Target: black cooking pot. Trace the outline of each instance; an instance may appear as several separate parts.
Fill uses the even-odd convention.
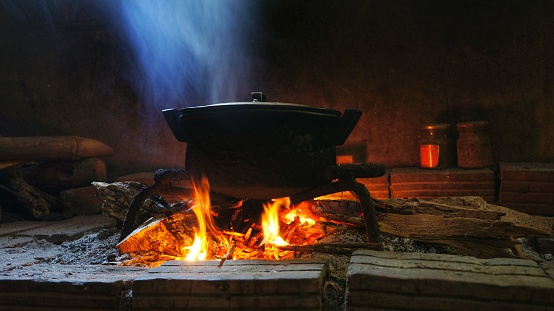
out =
[[[289,196],[330,182],[325,176],[324,171],[326,167],[336,165],[336,146],[344,143],[357,123],[361,115],[361,111],[356,109],[346,109],[343,114],[335,110],[288,103],[266,102],[263,93],[253,93],[253,102],[226,103],[180,109],[165,109],[163,113],[177,140],[187,143],[185,169],[195,178],[203,175],[208,178],[211,190],[234,198],[268,199]]]

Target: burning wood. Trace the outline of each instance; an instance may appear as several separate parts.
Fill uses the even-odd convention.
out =
[[[196,218],[193,213],[176,213],[168,217],[155,219],[151,219],[140,226],[129,236],[116,246],[123,253],[139,253],[146,250],[176,257],[184,257],[182,250],[188,246],[192,245],[194,241],[194,228],[198,226]]]
[[[262,202],[247,202],[241,206],[252,212],[257,210],[261,215],[252,214],[248,217],[244,217],[244,211],[239,208],[219,205],[211,206],[208,193],[204,190],[197,190],[194,205],[170,216],[154,218],[142,224],[117,245],[121,253],[129,253],[134,258],[131,263],[143,263],[136,258],[144,256],[150,261],[162,262],[168,259],[199,259],[200,257],[191,256],[195,249],[195,245],[204,244],[198,249],[203,249],[207,254],[200,258],[219,259],[223,262],[229,259],[279,259],[292,258],[295,252],[304,252],[308,250],[296,249],[289,250],[280,248],[291,243],[295,246],[314,242],[318,239],[335,231],[333,225],[323,226],[310,219],[302,209],[288,209],[289,203],[282,200],[271,202],[262,209],[256,207]],[[123,215],[119,202],[130,202],[126,199],[114,200],[114,187],[121,187],[124,193],[131,196],[139,190],[130,191],[132,183],[117,183],[111,184],[95,183],[101,193],[109,195],[104,207],[104,213],[121,220]],[[240,223],[236,223],[237,217],[244,223],[250,223],[249,227],[244,227],[239,231],[235,231],[233,223],[239,227]],[[227,224],[228,229],[216,229],[215,222]],[[143,206],[143,214],[153,206],[151,202]],[[153,255],[159,253],[159,258]]]
[[[313,230],[302,230],[308,234],[300,235],[296,229],[304,228],[299,216],[291,216],[295,219],[289,223],[285,223],[284,216],[291,211],[287,210],[289,203],[284,201],[276,201],[266,205],[263,209],[258,209],[255,201],[245,205],[251,211],[259,211],[260,215],[252,214],[247,218],[241,209],[225,206],[211,205],[207,181],[203,181],[202,185],[194,188],[194,199],[188,198],[182,198],[193,203],[188,207],[167,217],[152,219],[142,224],[123,240],[119,243],[118,248],[121,253],[129,253],[136,257],[146,255],[152,261],[152,253],[163,255],[161,262],[167,260],[167,256],[171,256],[175,259],[197,260],[202,259],[219,259],[223,261],[230,259],[249,259],[270,258],[275,259],[292,258],[293,252],[279,249],[277,245],[286,245],[291,241],[297,242],[313,240],[310,236],[321,236],[325,233],[317,233],[318,227]],[[113,200],[118,196],[113,194],[114,187],[121,187],[124,192],[129,195],[138,192],[137,188],[132,192],[133,183],[119,183],[115,184],[95,183],[99,190],[111,199],[105,203],[104,212],[121,221],[123,217],[119,202],[130,202],[126,199]],[[237,215],[242,223],[249,222],[249,227],[243,229],[245,233],[233,229],[233,222],[240,228],[240,223],[236,223]],[[147,202],[141,208],[143,218],[149,209],[152,213],[152,202]],[[229,230],[220,230],[215,222],[226,224]],[[251,222],[251,219],[260,220],[259,222]],[[284,235],[287,240],[282,239]]]
[[[172,214],[144,223],[117,246],[121,253],[129,253],[133,259],[128,264],[143,264],[139,258],[160,264],[169,259],[219,259],[221,266],[227,259],[293,259],[298,253],[315,252],[338,254],[348,254],[357,249],[383,249],[382,243],[358,242],[337,244],[320,241],[323,237],[342,232],[348,227],[362,231],[365,227],[357,201],[306,201],[293,206],[283,199],[265,203],[259,200],[247,200],[240,204],[225,202],[210,202],[207,182],[195,189],[184,192],[188,194],[194,193],[194,197],[183,197],[183,201],[191,202]],[[552,233],[552,220],[513,211],[509,209],[488,204],[478,197],[466,197],[427,201],[412,199],[393,199],[378,203],[387,212],[382,214],[379,221],[383,232],[424,242],[448,245],[464,254],[482,257],[507,256],[505,249],[514,246],[513,237],[548,236]],[[104,211],[121,220],[124,216],[122,212],[128,205],[118,208],[112,208],[118,203],[111,200]],[[145,215],[153,210],[152,203],[143,206]],[[132,197],[138,190],[131,191],[124,186],[127,195]],[[106,184],[95,183],[99,189],[106,189]]]

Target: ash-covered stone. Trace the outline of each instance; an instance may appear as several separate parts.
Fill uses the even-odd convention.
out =
[[[115,229],[101,229],[98,233],[90,234],[76,240],[62,243],[60,247],[64,250],[62,254],[51,261],[51,263],[66,264],[101,264],[114,261],[119,257],[119,253],[115,246],[118,242],[119,230]]]

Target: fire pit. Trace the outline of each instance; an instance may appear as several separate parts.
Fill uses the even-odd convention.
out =
[[[381,242],[374,203],[369,192],[363,184],[357,182],[356,178],[381,177],[385,172],[384,166],[379,164],[363,164],[336,165],[335,146],[343,144],[361,116],[360,110],[347,109],[342,116],[339,111],[293,104],[267,103],[262,93],[252,93],[253,103],[234,103],[188,108],[180,110],[170,109],[163,111],[167,121],[178,141],[187,142],[187,155],[184,169],[157,170],[153,185],[142,188],[132,200],[120,236],[121,242],[133,231],[138,210],[146,199],[163,192],[178,192],[184,190],[174,186],[173,182],[180,180],[189,180],[197,193],[198,185],[209,182],[209,190],[212,194],[223,195],[236,199],[255,199],[268,200],[288,196],[293,205],[322,195],[351,190],[359,200],[369,242]],[[203,213],[210,218],[210,210]],[[200,223],[201,215],[195,211]],[[235,248],[228,245],[230,253]],[[261,244],[269,237],[265,236]]]

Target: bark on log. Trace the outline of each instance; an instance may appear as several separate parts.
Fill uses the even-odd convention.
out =
[[[499,220],[507,213],[497,210],[486,209],[486,201],[484,207],[477,209],[474,207],[468,206],[468,208],[462,205],[437,202],[432,200],[430,201],[414,199],[410,200],[393,198],[385,202],[386,206],[393,209],[390,213],[399,214],[412,215],[419,214],[440,215],[446,217],[454,217],[473,218],[485,220]]]
[[[448,217],[433,215],[422,214],[414,215],[391,214],[386,215],[381,221],[382,231],[391,234],[421,241],[433,242],[434,240],[455,239],[480,238],[497,239],[509,239],[510,236],[523,237],[534,236],[532,237],[550,236],[551,232],[544,231],[533,227],[522,227],[510,222],[457,217]]]
[[[434,243],[445,245],[447,245],[457,250],[464,255],[479,258],[500,258],[505,257],[509,258],[514,257],[522,257],[511,250],[516,246],[510,239],[472,239],[468,238],[463,240],[455,239],[436,240]]]
[[[49,161],[38,164],[27,177],[26,180],[32,185],[42,190],[52,193],[58,192],[69,189],[90,186],[93,181],[105,181],[107,177],[107,173],[106,166],[102,160],[97,158],[88,158],[83,160],[71,161]]]
[[[443,198],[432,200],[432,202],[447,203],[445,204],[459,205],[464,204],[463,206],[467,208],[472,208],[480,210],[487,209],[485,210],[499,212],[503,214],[500,218],[501,221],[513,223],[515,225],[519,227],[527,227],[536,229],[547,233],[548,232],[552,233],[554,221],[552,218],[532,215],[501,206],[487,203],[480,197],[469,196],[467,197],[455,197]]]
[[[182,248],[193,244],[195,236],[194,229],[197,225],[196,215],[192,212],[187,214],[176,213],[169,217],[156,219],[151,220],[142,224],[128,236],[120,242],[117,246],[121,254],[146,251],[155,251],[163,254],[175,256],[183,256]]]
[[[49,136],[45,137],[0,137],[0,150],[3,150],[0,154],[0,162],[26,161],[33,160],[78,160],[91,157],[113,156],[114,152],[112,148],[99,141],[93,139],[74,136]]]
[[[144,185],[137,182],[118,182],[112,183],[98,182],[94,182],[91,184],[97,188],[97,195],[104,198],[105,200],[102,206],[102,210],[103,214],[115,219],[119,225],[125,221],[128,208],[134,197]],[[141,224],[149,218],[151,208],[149,207],[154,203],[150,200],[146,200],[138,212],[134,227],[135,227]]]
[[[473,256],[481,258],[518,256],[517,250],[511,255],[506,249],[514,248],[513,237],[538,237],[551,235],[553,220],[543,217],[530,215],[499,206],[488,204],[480,197],[454,197],[426,201],[414,199],[392,199],[384,202],[389,209],[379,222],[382,232],[423,242],[447,245],[458,250],[465,255]],[[347,222],[355,226],[363,227],[363,218],[341,214],[339,208],[331,212],[320,207],[310,209],[313,214],[338,222]]]

